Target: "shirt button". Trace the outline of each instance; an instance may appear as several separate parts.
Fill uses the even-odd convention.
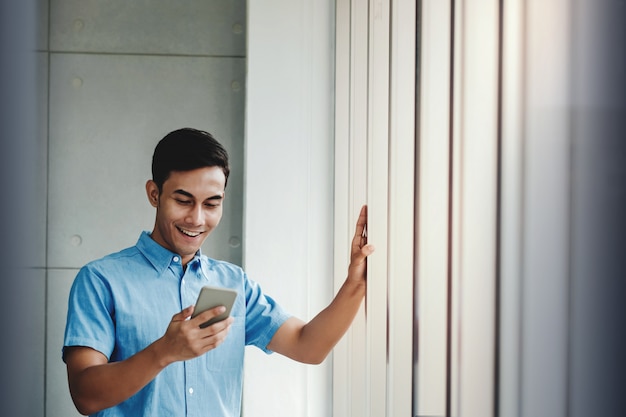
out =
[[[178,256],[174,256],[173,259],[174,262],[178,262],[179,261],[179,257]]]
[[[189,390],[188,390],[190,395],[192,395],[194,390],[192,389],[194,388],[189,388]]]

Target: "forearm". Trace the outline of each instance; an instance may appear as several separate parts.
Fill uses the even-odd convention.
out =
[[[123,402],[136,393],[156,377],[159,372],[169,364],[160,352],[159,345],[161,341],[156,342],[124,361],[100,364],[86,367],[69,375],[70,391],[75,404],[81,414],[88,415]],[[72,360],[81,360],[79,357]]]
[[[269,349],[275,351],[295,360],[306,363],[321,363],[349,328],[357,313],[366,294],[367,270],[367,257],[374,252],[374,247],[367,243],[366,227],[367,223],[367,207],[363,206],[360,213],[351,247],[351,258],[348,270],[348,277],[329,306],[323,310],[308,323],[295,318],[288,319],[277,331],[268,345]]]
[[[309,363],[318,363],[322,362],[347,331],[359,310],[366,291],[366,283],[356,283],[346,280],[329,306],[323,310],[301,329],[299,340],[300,351],[304,356],[301,361]]]

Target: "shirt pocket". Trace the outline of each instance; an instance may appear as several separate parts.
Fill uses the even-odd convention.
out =
[[[245,343],[245,317],[234,317],[234,322],[231,326],[229,333],[223,343],[216,348],[206,353],[206,366],[209,371],[214,372],[241,370],[243,366]]]

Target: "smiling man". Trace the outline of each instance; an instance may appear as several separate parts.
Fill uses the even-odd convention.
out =
[[[156,223],[151,235],[152,239],[165,248],[182,256],[184,266],[191,260],[209,234],[218,224],[222,215],[222,203],[224,196],[225,176],[220,167],[205,167],[189,171],[173,172],[165,183],[160,186],[153,180],[147,181],[146,188],[151,204],[157,209]]]
[[[357,222],[346,281],[329,306],[307,323],[288,314],[238,266],[211,258],[201,253],[200,247],[221,219],[229,170],[227,150],[207,132],[186,128],[167,134],[155,148],[152,164],[152,179],[145,184],[148,201],[157,210],[152,233],[142,232],[136,245],[87,264],[78,273],[70,293],[63,356],[67,366],[69,386],[73,401],[80,413],[101,416],[240,416],[244,349],[246,345],[256,346],[268,353],[276,352],[303,363],[319,363],[324,359],[350,326],[365,295],[366,281],[366,257],[375,250],[366,242],[367,209],[363,207]],[[204,328],[199,325],[224,312],[220,306],[192,317],[193,305],[201,288],[206,285],[235,289],[237,296],[229,318]]]

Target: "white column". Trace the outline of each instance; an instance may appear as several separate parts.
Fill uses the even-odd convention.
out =
[[[248,273],[287,310],[305,320],[309,320],[330,302],[333,292],[333,56],[334,16],[333,2],[315,0],[295,1],[248,1],[248,71],[247,86],[244,225],[244,265]],[[329,415],[331,406],[331,357],[319,366],[310,366],[297,363],[275,354],[268,357],[257,349],[246,350],[244,393],[244,415],[284,417]]]

